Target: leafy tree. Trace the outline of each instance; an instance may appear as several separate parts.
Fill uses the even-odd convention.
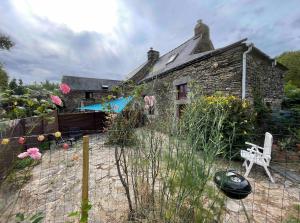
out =
[[[1,33],[0,34],[0,50],[9,50],[12,46],[13,48],[14,44],[9,37]],[[2,65],[0,63],[0,90],[2,90],[6,89],[8,81],[8,76],[5,70],[4,70]]]
[[[12,47],[14,46],[14,42],[12,41],[11,41],[10,37],[7,36],[1,33],[0,34],[0,49],[4,50],[8,50]]]
[[[285,66],[289,69],[285,77],[285,81],[287,82],[291,81],[291,84],[296,85],[294,86],[300,87],[300,50],[296,51],[294,51],[286,52],[277,57],[278,62],[279,62]]]
[[[296,99],[300,100],[300,88],[294,85],[293,85],[291,81],[287,82],[284,89],[286,97],[290,99]]]
[[[39,84],[35,82],[33,84],[29,85],[27,85],[27,87],[33,90],[43,90],[41,89],[53,92],[56,92],[56,94],[59,87],[60,86],[56,83],[51,83],[50,81],[46,80],[44,82],[40,82],[40,84]]]
[[[9,89],[14,91],[18,86],[17,82],[15,78],[13,78],[9,83]]]
[[[17,80],[15,78],[11,80],[9,84],[9,89],[13,91],[13,94],[17,95],[21,95],[25,94],[26,89],[23,85],[23,81],[20,79],[19,79],[17,84]]]
[[[0,63],[0,90],[3,90],[7,88],[8,82],[8,76],[6,72],[1,65]]]

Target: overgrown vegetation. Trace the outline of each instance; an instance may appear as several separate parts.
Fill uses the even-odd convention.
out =
[[[35,165],[36,166],[39,162],[39,161],[34,160],[28,157],[28,158],[23,159],[19,159],[14,162],[11,169],[9,170],[5,180],[4,179],[3,184],[7,184],[7,188],[14,190],[20,189],[22,186],[30,180],[32,176],[31,171]]]
[[[233,159],[239,157],[239,153],[240,149],[244,147],[244,142],[248,140],[253,132],[254,128],[255,115],[253,109],[251,109],[249,102],[245,100],[243,101],[233,96],[227,96],[215,95],[211,96],[205,96],[191,99],[194,101],[189,105],[187,106],[186,110],[189,115],[186,120],[186,114],[183,119],[183,123],[187,124],[185,131],[186,134],[190,134],[190,131],[194,131],[195,135],[193,137],[198,137],[199,132],[190,128],[195,127],[202,127],[188,124],[190,123],[199,123],[206,116],[211,119],[207,121],[213,125],[215,120],[214,119],[215,112],[220,112],[223,116],[222,127],[220,130],[222,136],[226,142],[225,148],[221,151],[224,156],[229,159]],[[202,150],[200,144],[197,150]],[[203,134],[207,136],[208,132]],[[197,142],[196,138],[193,141]]]
[[[216,158],[225,153],[228,143],[232,142],[232,135],[223,133],[227,115],[226,107],[230,105],[229,100],[219,96],[224,102],[215,102],[216,98],[199,97],[186,107],[189,112],[185,112],[182,121],[178,122],[176,129],[172,128],[175,124],[167,121],[172,120],[164,116],[164,120],[148,119],[143,128],[134,129],[138,121],[138,113],[143,110],[143,104],[140,100],[141,96],[136,95],[136,99],[124,114],[120,114],[113,120],[111,129],[109,131],[109,143],[115,145],[115,157],[119,176],[125,191],[127,198],[129,210],[128,219],[135,222],[204,222],[220,221],[224,204],[223,195],[218,192],[211,183],[212,176],[214,172],[214,163]],[[161,126],[165,127],[164,133],[158,132]]]
[[[300,88],[300,50],[296,51],[293,51],[285,52],[278,56],[277,58],[278,62],[279,62],[288,68],[288,70],[284,78],[285,78],[286,83],[289,82],[299,88]]]
[[[42,87],[42,85],[38,88],[31,88],[23,85],[22,79],[17,82],[14,78],[9,84],[6,90],[2,91],[0,95],[1,102],[1,106],[0,111],[2,119],[14,119],[46,114],[51,112],[58,107],[49,100],[49,95],[54,94],[54,93],[58,94],[58,90],[56,88],[55,92],[50,91]]]
[[[16,216],[16,223],[38,223],[42,222],[43,218],[44,220],[44,216],[43,212],[39,212],[31,216],[27,216],[23,213],[17,213]]]

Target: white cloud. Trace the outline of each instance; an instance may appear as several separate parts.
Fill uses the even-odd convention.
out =
[[[300,24],[299,15],[295,9],[300,7],[300,0],[292,0],[285,2],[278,0],[230,0],[221,2],[217,0],[209,0],[203,1],[195,0],[183,1],[179,0],[169,1],[153,0],[149,1],[133,0],[0,0],[0,30],[11,36],[17,45],[9,52],[0,51],[0,61],[5,63],[6,68],[11,76],[24,79],[24,82],[47,79],[52,80],[60,80],[62,74],[68,74],[104,78],[121,78],[146,60],[146,51],[152,46],[162,54],[178,46],[193,35],[193,29],[197,20],[201,19],[210,26],[211,36],[215,47],[220,47],[246,37],[264,51],[272,56],[277,55],[283,51],[299,49],[300,41],[300,33],[296,26]]]
[[[118,24],[119,10],[118,0],[101,1],[97,0],[86,0],[82,1],[74,0],[13,0],[13,3],[16,9],[26,17],[24,18],[30,19],[32,23],[35,23],[34,16],[38,16],[42,18],[46,18],[52,22],[65,25],[71,29],[75,32],[86,31],[95,31],[104,34],[111,34]]]

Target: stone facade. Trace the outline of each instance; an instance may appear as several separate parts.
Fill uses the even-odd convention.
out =
[[[195,33],[193,37],[174,49],[162,56],[149,62],[149,50],[148,55],[148,62],[142,65],[131,74],[131,79],[137,83],[145,83],[148,87],[147,95],[155,95],[157,100],[156,114],[171,113],[178,117],[180,111],[180,107],[190,102],[189,98],[177,99],[178,90],[183,84],[187,84],[193,81],[200,85],[203,94],[209,95],[220,92],[226,95],[233,95],[240,98],[243,98],[243,55],[246,55],[246,67],[245,98],[249,100],[253,103],[254,96],[259,95],[271,108],[279,108],[283,97],[283,78],[286,68],[275,61],[261,51],[252,44],[248,45],[245,39],[219,49],[214,49],[211,41],[209,37],[209,27],[200,21],[195,28]]]
[[[173,112],[178,115],[178,105],[189,103],[190,99],[182,100],[176,100],[177,91],[176,86],[194,81],[200,85],[203,90],[203,94],[210,95],[220,91],[225,95],[232,95],[241,98],[242,92],[242,56],[246,49],[246,46],[239,46],[223,53],[198,62],[196,62],[181,69],[173,71],[158,78],[146,83],[148,89],[150,89],[148,93],[156,96],[157,100],[157,114]],[[269,61],[263,58],[255,52],[252,53],[247,55],[247,71],[246,94],[246,99],[253,101],[254,90],[258,90],[265,102],[270,103],[272,108],[279,108],[283,97],[283,76],[284,72],[282,69],[275,66]]]
[[[86,91],[79,91],[73,90],[68,94],[63,97],[63,100],[65,108],[64,111],[67,112],[74,112],[79,111],[78,109],[79,107],[97,103],[101,103],[101,98],[108,96],[111,92],[98,91],[90,92],[91,94],[92,92],[92,98],[88,99],[86,99]]]
[[[253,100],[253,96],[256,92],[263,98],[266,104],[271,106],[271,107],[276,109],[281,107],[282,102],[284,93],[284,82],[283,78],[285,71],[284,69],[267,60],[261,56],[256,52],[252,52],[247,58],[247,84],[246,97],[251,100]]]
[[[79,111],[78,109],[79,107],[97,103],[101,103],[101,99],[111,94],[114,87],[120,85],[123,81],[116,80],[104,79],[92,78],[73,76],[68,76],[64,75],[62,79],[62,83],[69,85],[71,89],[70,94],[64,95],[63,99],[64,103],[64,112],[74,112]]]

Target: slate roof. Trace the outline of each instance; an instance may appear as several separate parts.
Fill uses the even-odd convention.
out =
[[[198,42],[199,37],[197,38],[193,37],[185,42],[181,45],[169,52],[159,58],[159,59],[154,65],[150,71],[145,77],[142,81],[149,80],[147,79],[152,79],[157,76],[167,72],[198,59],[203,58],[207,58],[218,53],[220,53],[237,46],[243,44],[248,39],[243,39],[239,41],[222,48],[220,48],[213,50],[195,54],[193,54],[194,49],[196,46]],[[172,62],[168,63],[168,62],[171,56],[177,54],[176,59]]]
[[[112,87],[118,85],[122,83],[122,81],[118,80],[101,79],[93,78],[82,77],[74,76],[65,76],[65,74],[62,78],[62,83],[65,83],[69,85],[72,90],[85,91],[97,91],[102,90],[102,86],[105,85],[103,86],[107,85],[109,90],[111,90]]]
[[[125,80],[129,80],[131,78],[143,68],[148,62],[147,60],[146,62],[145,62],[138,67],[136,68],[127,75],[126,74]]]
[[[199,37],[193,37],[174,49],[160,57],[155,63],[150,70],[146,75],[140,82],[149,81],[172,71],[176,70],[200,60],[204,60],[210,57],[224,52],[228,50],[242,45],[246,46],[247,37],[224,47],[200,53],[194,54],[194,50],[199,40]],[[147,61],[141,65],[130,73],[128,76],[128,78],[132,77],[145,66],[147,65]],[[274,60],[257,48],[253,47],[254,51],[255,51],[268,60],[273,62]],[[288,69],[281,64],[277,62],[277,66],[284,70]],[[171,57],[177,54],[176,58],[172,62],[168,62]]]

